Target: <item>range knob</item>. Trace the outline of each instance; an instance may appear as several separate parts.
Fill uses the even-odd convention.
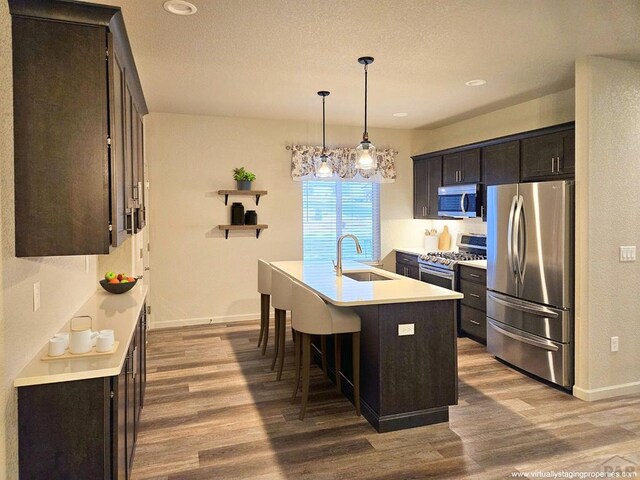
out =
[[[441,261],[444,265],[448,265],[452,262],[448,259],[443,258]]]

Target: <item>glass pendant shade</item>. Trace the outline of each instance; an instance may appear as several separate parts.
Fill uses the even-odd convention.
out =
[[[316,177],[321,178],[328,178],[332,177],[333,173],[332,169],[328,163],[328,159],[327,155],[323,153],[320,157],[320,163],[318,167],[317,165],[316,172]]]
[[[364,140],[356,147],[356,167],[360,169],[365,170],[375,169],[377,165],[376,156],[376,150],[375,146],[368,141]]]

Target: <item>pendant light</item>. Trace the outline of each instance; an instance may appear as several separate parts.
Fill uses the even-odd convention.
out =
[[[365,82],[365,102],[364,129],[362,141],[356,149],[356,167],[365,170],[375,169],[376,165],[376,149],[374,145],[370,143],[368,136],[367,125],[367,101],[368,85],[367,83],[368,67],[374,61],[374,57],[359,57],[358,62],[364,66]]]
[[[326,155],[325,132],[325,98],[331,93],[328,91],[320,91],[316,93],[322,97],[323,121],[322,125],[323,135],[323,141],[322,152],[320,156],[320,164],[316,170],[316,177],[323,178],[327,178],[332,177],[333,173],[332,169],[328,163],[328,156]]]

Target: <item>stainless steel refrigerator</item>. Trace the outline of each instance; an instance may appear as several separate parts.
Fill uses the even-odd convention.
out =
[[[574,240],[574,189],[571,180],[491,186],[487,189],[488,212],[487,251],[487,351],[510,364],[568,389],[573,386],[574,356],[573,340],[574,310]]]

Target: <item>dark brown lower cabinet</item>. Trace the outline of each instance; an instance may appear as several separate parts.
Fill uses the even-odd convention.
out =
[[[146,379],[146,362],[141,362],[146,336],[146,318],[143,309],[120,374],[116,376],[22,387],[18,387],[19,455],[20,479],[85,479],[126,480],[130,477],[136,438]]]
[[[419,268],[417,259],[417,255],[412,255],[400,252],[396,252],[396,273],[404,276],[419,280]]]
[[[459,318],[460,326],[460,331],[472,338],[486,344],[486,270],[468,266],[460,265],[460,274],[459,291],[465,296],[460,302]]]

